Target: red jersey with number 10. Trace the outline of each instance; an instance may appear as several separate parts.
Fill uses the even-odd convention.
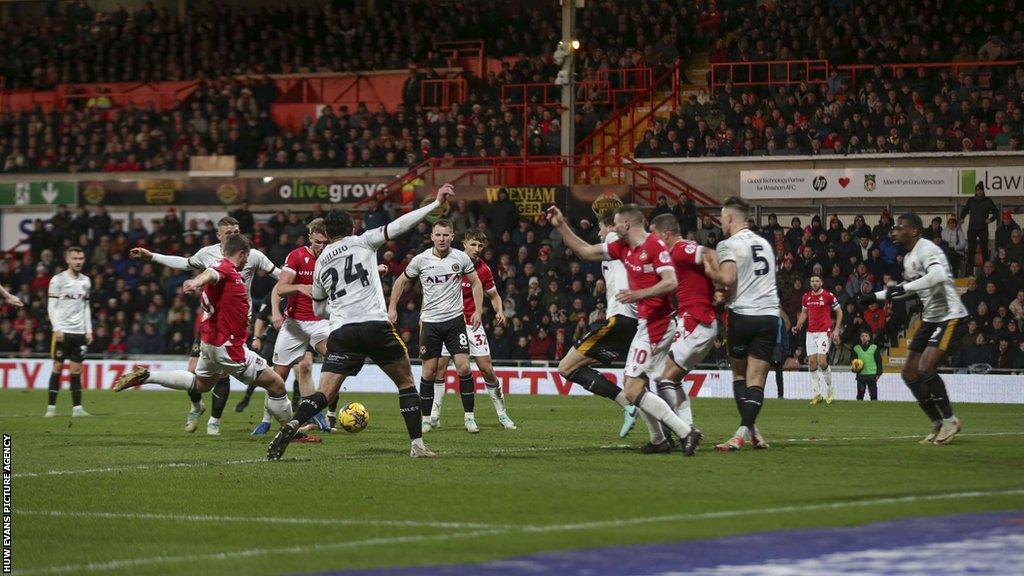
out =
[[[482,258],[478,258],[474,264],[474,269],[478,276],[485,294],[490,291],[496,289],[493,278],[492,271]],[[475,305],[473,300],[472,285],[466,276],[462,276],[462,288],[464,304],[464,314],[466,323],[469,324],[472,316],[475,312]]]
[[[246,284],[240,273],[228,259],[222,259],[212,268],[219,276],[217,282],[208,284],[204,287],[201,299],[201,304],[204,314],[201,340],[210,345],[227,347],[232,358],[238,359],[231,352],[231,348],[243,346],[247,340],[250,301]]]
[[[669,250],[676,273],[678,284],[676,290],[678,304],[677,315],[681,317],[686,316],[694,319],[701,324],[709,325],[717,319],[712,304],[713,300],[714,288],[712,281],[705,273],[702,258],[703,247],[696,243],[688,240],[679,240]]]
[[[813,333],[830,331],[832,324],[831,314],[833,310],[841,308],[838,301],[832,293],[823,289],[819,292],[815,294],[812,290],[804,294],[802,301],[802,306],[807,312],[808,319],[807,326],[807,331]]]
[[[301,247],[290,252],[282,269],[293,272],[295,276],[293,283],[299,285],[313,285],[313,274],[317,258],[308,247]],[[311,297],[301,293],[295,292],[287,295],[287,305],[285,313],[289,318],[301,321],[319,321],[313,310]]]
[[[663,241],[654,234],[648,234],[644,241],[638,246],[632,248],[624,238],[620,238],[614,242],[605,244],[606,251],[610,257],[622,261],[626,269],[629,288],[633,291],[642,290],[656,285],[660,280],[659,273],[666,269],[673,270],[671,257]],[[637,302],[638,318],[647,321],[653,339],[660,340],[659,329],[666,327],[674,312],[670,293],[643,299]]]

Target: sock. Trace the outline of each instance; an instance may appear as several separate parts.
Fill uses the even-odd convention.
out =
[[[434,393],[432,409],[432,415],[438,418],[440,417],[445,391],[445,381],[443,377],[440,379],[435,379],[434,386]]]
[[[188,391],[190,400],[193,402],[193,407],[197,408],[198,403],[201,402],[202,396],[194,387],[195,377],[193,373],[183,370],[172,370],[170,371],[152,371],[147,382],[157,384],[169,389]]]
[[[212,390],[212,405],[211,414],[212,418],[219,420],[223,414],[225,408],[226,408],[230,391],[230,378],[224,377],[215,384]]]
[[[621,388],[610,381],[597,371],[589,367],[581,367],[564,377],[570,381],[578,384],[587,390],[596,395],[605,397],[617,402],[624,407],[629,404],[625,397]]]
[[[692,411],[692,403],[687,394],[680,384],[679,391],[679,397],[681,398],[681,402],[675,408],[676,414],[688,425],[692,428],[694,421]]]
[[[420,410],[421,416],[425,419],[431,416],[434,397],[434,386],[433,381],[421,378],[420,384],[420,388],[418,397],[421,403]]]
[[[658,394],[676,413],[686,424],[692,427],[693,420],[690,402],[680,383],[666,379],[662,379],[657,383]]]
[[[293,410],[295,410],[303,397],[299,386],[297,378],[295,378],[292,383],[292,390],[291,403]]]
[[[485,383],[487,392],[494,406],[496,412],[499,417],[506,414],[503,392],[496,378],[494,378],[494,382],[486,381],[485,377]]]
[[[48,406],[56,406],[57,398],[60,388],[60,371],[52,373],[49,381]]]
[[[747,427],[748,429],[753,428],[756,418],[761,409],[764,399],[764,392],[762,388],[758,387],[748,387],[744,398],[744,402],[742,414],[742,425]]]
[[[328,414],[332,416],[336,415],[339,401],[340,397],[340,393],[335,395],[335,398],[329,403],[328,410]]]
[[[422,435],[421,420],[421,407],[424,403],[414,387],[399,390],[399,398],[400,412],[405,422],[410,439],[414,441],[420,440]],[[428,383],[431,387],[432,393],[432,383]]]
[[[219,424],[220,420],[220,418],[211,416],[208,420],[209,424]]]
[[[678,435],[680,439],[685,438],[691,431],[691,427],[681,420],[667,403],[657,395],[644,390],[637,399],[635,403],[638,408],[644,412],[654,417]]]
[[[652,415],[640,409],[639,414],[644,421],[648,429],[651,444],[659,444],[665,441],[667,438],[666,430],[658,419]]]
[[[72,403],[73,407],[80,407],[82,402],[82,394],[81,373],[76,374],[72,373],[70,377],[70,388],[72,396]]]
[[[738,412],[742,415],[743,400],[746,392],[746,382],[744,378],[733,380],[733,388],[734,398]]]
[[[256,388],[256,384],[251,384],[247,386],[243,399],[243,403],[244,402],[248,403],[251,399],[252,395],[253,395]]]
[[[328,403],[325,395],[321,392],[317,392],[302,399],[299,403],[298,409],[290,420],[298,426],[304,423],[318,414],[326,407]],[[269,393],[268,396],[267,408],[279,421],[280,418],[271,405]],[[290,411],[290,403],[287,396],[283,396],[279,399],[288,406]]]
[[[471,373],[467,375],[459,375],[459,383],[460,393],[464,410],[467,416],[472,417],[475,406],[475,386],[474,379]]]
[[[289,399],[287,394],[277,397],[273,397],[268,392],[265,403],[265,409],[277,419],[279,423],[284,424],[292,422],[294,413]],[[326,402],[326,398],[321,394],[318,395],[323,399],[323,404],[320,409],[315,409],[314,413],[318,412]],[[313,397],[318,396],[314,393]]]
[[[931,397],[927,384],[924,379],[913,381],[905,381],[906,386],[909,388],[917,401],[919,406],[929,419],[934,422],[942,419],[942,416]]]
[[[811,369],[810,372],[810,379],[811,379],[813,395],[816,396],[821,396],[820,381],[820,374],[818,369]]]
[[[261,422],[269,423],[272,421],[272,417],[266,405],[264,407],[263,416]]]
[[[823,370],[825,382],[827,388],[830,393],[833,389],[832,378],[832,372],[830,366],[826,366]]]
[[[944,382],[939,374],[934,374],[922,380],[922,383],[927,387],[932,403],[945,421],[951,421],[954,415],[953,411]]]

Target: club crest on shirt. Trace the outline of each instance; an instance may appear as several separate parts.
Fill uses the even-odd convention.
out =
[[[639,254],[639,258],[641,261],[645,261],[648,259],[648,255],[646,251],[647,250],[642,250]]]
[[[666,264],[670,262],[670,258],[668,253],[663,251],[659,254],[659,258],[660,262]]]
[[[460,265],[457,263],[456,263],[452,265],[452,269],[454,272],[458,272],[460,269]]]

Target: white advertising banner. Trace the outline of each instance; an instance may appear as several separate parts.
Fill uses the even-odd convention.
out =
[[[996,197],[1015,197],[1019,200],[1024,200],[1024,166],[1002,166],[998,167],[976,168],[958,168],[959,193],[962,197],[974,194],[976,183],[984,183],[987,196]]]
[[[741,172],[741,196],[750,199],[804,198],[809,199],[849,199],[905,197],[951,197],[957,193],[957,171],[952,168],[865,168],[857,167],[842,169],[745,170]]]
[[[954,402],[968,402],[1024,404],[1024,378],[1018,375],[945,374],[943,378]],[[533,367],[514,367],[495,365],[495,373],[506,394],[521,395],[590,395],[584,390],[563,379],[555,368]],[[0,363],[0,388],[5,389],[47,389],[52,364],[51,360],[33,359],[2,359]],[[185,361],[160,361],[141,363],[134,361],[105,360],[85,362],[82,383],[85,389],[109,389],[116,378],[140,363],[154,370],[184,370],[187,366]],[[694,371],[686,376],[686,385],[691,397],[732,398],[732,383],[730,371]],[[357,376],[346,378],[343,393],[376,392],[388,393],[396,391],[393,384],[376,365],[366,365]],[[785,398],[806,399],[813,397],[808,372],[784,372]],[[915,401],[897,374],[884,374],[879,383],[880,400]],[[854,374],[846,372],[836,372],[833,376],[838,399],[851,401],[857,395]],[[458,379],[454,370],[447,373],[447,392],[458,393]],[[602,372],[614,382],[621,382],[622,369],[610,369]],[[775,396],[774,374],[770,374],[766,392],[771,399]],[[477,390],[484,392],[484,383],[478,372],[474,372]],[[420,378],[420,366],[413,365],[414,382]],[[244,385],[232,379],[232,388],[244,391]],[[319,378],[320,365],[314,364],[313,379]],[[160,386],[150,385],[141,390],[163,390]],[[68,374],[64,374],[66,390]]]

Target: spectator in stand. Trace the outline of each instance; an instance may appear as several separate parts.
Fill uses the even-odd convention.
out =
[[[974,268],[977,264],[976,255],[980,249],[982,262],[989,260],[989,224],[994,221],[999,214],[998,210],[993,200],[985,195],[985,186],[983,182],[978,182],[975,187],[975,194],[966,202],[959,215],[961,220],[969,216],[967,257],[969,270]]]
[[[993,366],[996,361],[996,353],[995,348],[983,334],[979,332],[975,339],[973,346],[964,350],[961,362],[963,367],[970,367],[976,365],[984,365]]]

